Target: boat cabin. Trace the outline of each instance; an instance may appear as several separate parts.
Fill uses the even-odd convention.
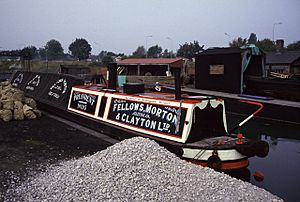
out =
[[[112,90],[104,89],[100,86],[92,85],[90,86],[79,86],[73,87],[69,101],[68,110],[78,113],[96,120],[110,124],[114,127],[121,127],[128,130],[143,134],[149,137],[156,137],[182,143],[194,142],[207,137],[221,136],[227,134],[227,129],[224,105],[224,100],[215,98],[201,97],[197,97],[197,99],[188,99],[176,100],[174,95],[154,92],[134,93],[131,89],[131,92],[125,93],[126,87],[121,92]]]

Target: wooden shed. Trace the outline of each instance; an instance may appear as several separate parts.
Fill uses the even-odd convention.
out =
[[[183,66],[183,59],[181,58],[130,58],[119,61],[118,63],[117,63],[119,67],[123,67],[124,69],[122,73],[124,75],[130,75],[145,76],[143,75],[150,76],[166,76],[170,75],[171,71],[172,71],[171,68],[182,68]]]
[[[252,46],[248,47],[249,46],[241,48],[236,47],[224,48],[214,48],[208,49],[200,53],[195,56],[195,87],[199,89],[209,90],[239,94],[243,93],[245,87],[244,84],[244,80],[247,75],[251,75],[255,76],[264,77],[265,75],[264,64],[264,53],[260,51],[257,47]]]

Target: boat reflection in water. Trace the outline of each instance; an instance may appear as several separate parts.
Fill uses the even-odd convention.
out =
[[[245,168],[241,169],[228,171],[224,172],[232,177],[234,177],[241,180],[248,182],[250,182],[251,178],[251,170],[250,172],[249,168]]]

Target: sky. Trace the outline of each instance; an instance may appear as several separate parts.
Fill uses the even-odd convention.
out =
[[[97,54],[102,50],[130,54],[139,46],[150,47],[157,44],[164,49],[176,51],[180,44],[197,40],[205,49],[211,47],[226,47],[230,41],[237,37],[248,38],[251,32],[256,34],[258,39],[273,38],[273,27],[275,38],[285,39],[285,45],[300,40],[300,0],[170,0],[52,0],[0,0],[0,50],[20,49],[26,46],[33,45],[37,47],[44,47],[48,40],[55,39],[62,44],[64,51],[68,53],[68,46],[77,38],[84,38],[92,45],[92,54]]]

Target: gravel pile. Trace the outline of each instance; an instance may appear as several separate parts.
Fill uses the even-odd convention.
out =
[[[46,171],[25,182],[20,186],[7,190],[6,201],[252,201],[282,201],[281,199],[262,189],[248,183],[236,179],[222,173],[216,172],[212,169],[194,165],[186,162],[180,159],[153,141],[139,137],[123,141],[93,155],[75,160],[67,161],[51,167]]]

